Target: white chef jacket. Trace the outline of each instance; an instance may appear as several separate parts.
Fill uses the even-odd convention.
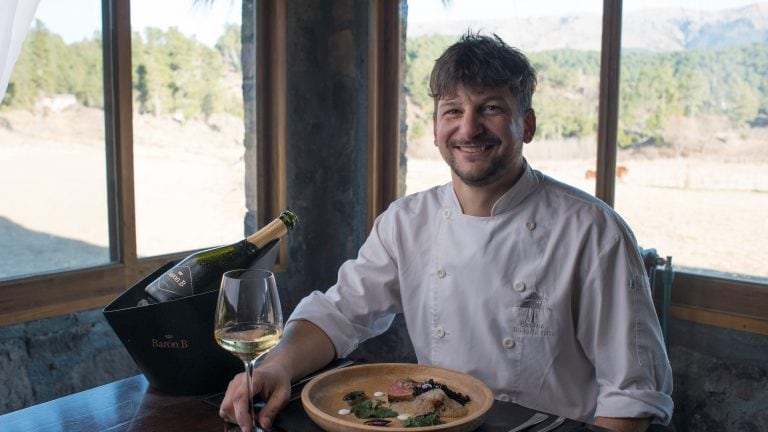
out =
[[[647,277],[633,234],[621,218],[609,207],[591,195],[557,181],[527,166],[522,178],[494,204],[490,218],[463,215],[451,183],[398,199],[377,219],[357,258],[346,262],[339,270],[337,283],[325,293],[315,291],[300,302],[288,321],[302,319],[313,322],[328,334],[339,357],[347,356],[363,341],[386,331],[397,313],[403,313],[418,362],[460,370],[485,381],[498,399],[588,422],[597,417],[655,417],[654,421],[668,423],[672,413],[672,374],[651,296]]]

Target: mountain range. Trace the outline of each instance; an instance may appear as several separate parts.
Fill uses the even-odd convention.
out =
[[[710,48],[723,48],[758,42],[768,42],[768,1],[747,6],[717,11],[709,11],[674,8],[652,9],[625,13],[622,25],[622,48],[633,50],[664,51]],[[530,51],[570,48],[570,49],[599,51],[601,47],[602,17],[598,14],[574,14],[570,15],[499,19],[477,21],[469,20],[460,20],[422,23],[410,25],[407,30],[407,37],[414,37],[434,34],[441,35],[459,35],[470,29],[486,34],[495,33],[511,45]]]

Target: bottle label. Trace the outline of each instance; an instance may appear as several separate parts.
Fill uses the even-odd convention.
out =
[[[191,271],[189,266],[178,266],[166,272],[165,277],[159,278],[148,287],[147,291],[151,294],[158,291],[162,291],[165,298],[172,299],[187,296],[193,294]]]

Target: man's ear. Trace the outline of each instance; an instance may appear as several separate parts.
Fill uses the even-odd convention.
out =
[[[438,146],[437,136],[436,125],[436,114],[433,114],[433,130],[434,146]]]
[[[531,142],[535,134],[536,128],[536,118],[535,111],[531,108],[526,111],[524,115],[524,133],[523,140],[525,144]]]

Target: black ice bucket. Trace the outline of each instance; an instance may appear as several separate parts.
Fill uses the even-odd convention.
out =
[[[203,293],[165,302],[139,306],[139,301],[144,298],[144,288],[176,263],[172,262],[159,268],[145,278],[128,289],[103,309],[106,319],[152,387],[169,394],[186,395],[204,394],[224,391],[234,375],[245,370],[242,361],[220,347],[214,339],[214,321],[218,290]],[[267,251],[251,268],[271,270],[276,260],[279,242],[273,242]]]

